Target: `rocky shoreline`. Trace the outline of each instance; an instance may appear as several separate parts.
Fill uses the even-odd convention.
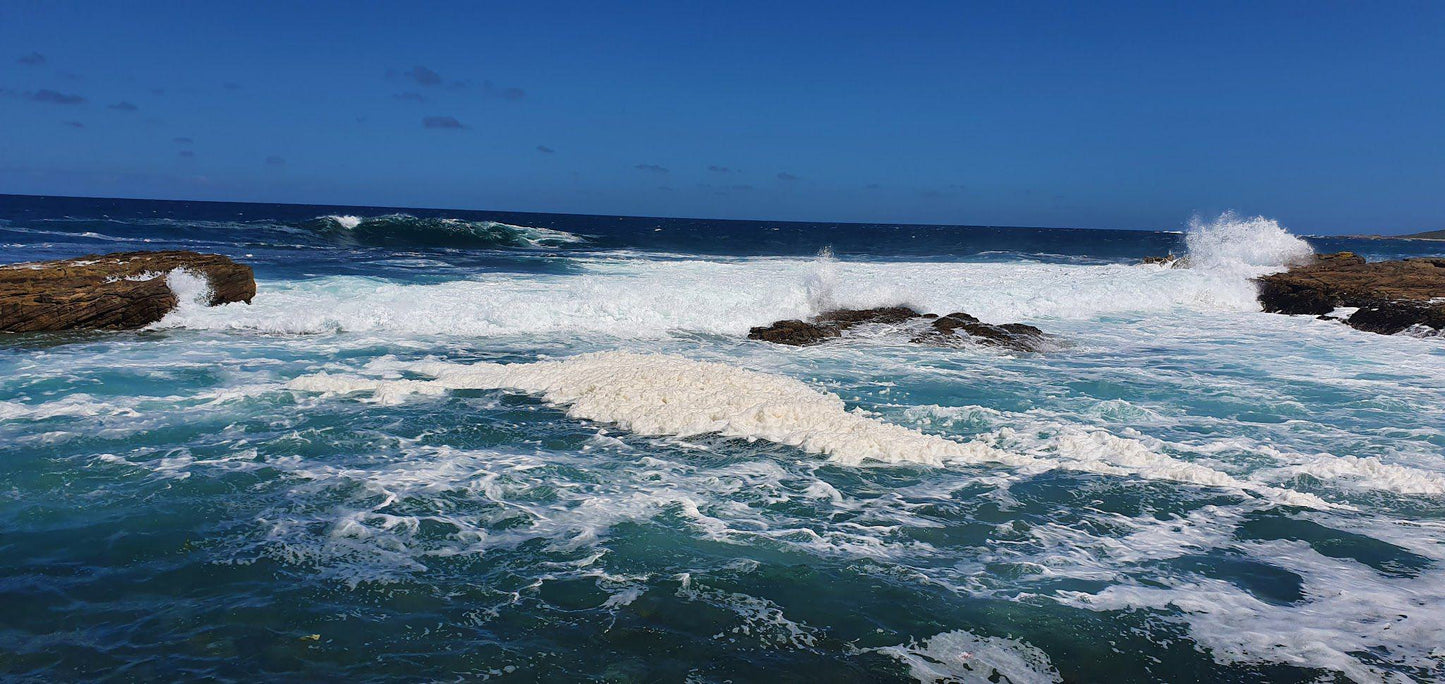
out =
[[[178,268],[205,279],[209,289],[207,303],[211,306],[234,302],[250,302],[257,290],[251,268],[224,256],[181,251],[111,253],[53,261],[0,265],[0,332],[49,332],[73,330],[120,330],[140,328],[160,320],[180,303],[168,282],[168,275]]]
[[[1413,329],[1445,330],[1445,257],[1428,257],[1370,263],[1351,252],[1317,256],[1311,263],[1255,279],[1259,289],[1258,299],[1266,312],[1306,315],[1338,319],[1359,330],[1383,334],[1392,334]],[[1342,315],[1333,315],[1338,309],[1356,309]]]

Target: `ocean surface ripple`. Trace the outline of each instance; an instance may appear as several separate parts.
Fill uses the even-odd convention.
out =
[[[862,227],[378,209],[0,197],[0,261],[14,262],[119,250],[177,248],[222,253],[256,266],[259,290],[253,303],[206,308],[189,295],[205,284],[174,276],[181,307],[149,329],[130,333],[7,336],[0,344],[0,676],[9,679],[460,679],[660,681],[1430,681],[1445,675],[1445,340],[1365,334],[1333,322],[1260,313],[1249,279],[1319,252],[1347,249],[1375,259],[1445,252],[1431,243],[1298,237],[1269,219],[1228,215],[1195,222],[1185,233],[882,226]],[[1062,342],[1044,354],[917,346],[885,328],[863,328],[818,347],[790,348],[746,340],[748,327],[836,308],[894,305],[1040,326]],[[1137,262],[1169,252],[1191,256],[1187,270]]]

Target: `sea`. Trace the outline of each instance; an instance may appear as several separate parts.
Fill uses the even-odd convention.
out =
[[[1319,253],[1349,250],[1372,260],[1445,254],[1445,242],[1317,237],[1267,218],[1225,214],[1149,231],[731,221],[386,208],[0,196],[0,264],[162,248],[222,254],[255,268],[254,301],[205,308],[205,281],[183,271],[165,274],[182,303],[142,331],[0,335],[0,679],[13,680],[808,682],[1415,682],[1445,680],[1445,337],[1362,333],[1335,321],[1262,313],[1250,279]],[[1044,351],[1025,353],[960,341],[945,347],[911,344],[908,326],[863,326],[827,343],[797,348],[747,339],[750,327],[837,309],[892,305],[1037,326],[1048,335]],[[1189,269],[1140,261],[1168,253],[1189,257]]]

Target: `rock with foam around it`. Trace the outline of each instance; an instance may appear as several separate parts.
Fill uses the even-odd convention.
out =
[[[1355,254],[1343,253],[1318,256],[1311,264],[1293,268],[1288,271],[1258,278],[1259,300],[1268,313],[1323,315],[1341,307],[1359,308],[1345,322],[1357,329],[1389,335],[1418,325],[1438,330],[1445,329],[1445,258],[1418,258],[1370,263]]]
[[[209,287],[208,305],[251,301],[256,291],[252,269],[223,256],[181,251],[115,253],[54,261],[0,265],[0,332],[41,332],[100,329],[135,329],[158,321],[178,305],[178,298],[166,281],[169,274],[178,268],[205,279]]]
[[[896,306],[868,309],[840,309],[826,312],[809,321],[790,319],[751,329],[748,338],[793,346],[808,346],[839,337],[848,329],[865,324],[879,324],[887,326],[901,326],[915,321],[930,320],[930,326],[923,332],[911,337],[910,342],[935,346],[955,346],[970,342],[1027,352],[1042,351],[1045,345],[1045,334],[1036,327],[1020,323],[1000,324],[984,323],[967,313],[957,312],[940,317],[934,314],[922,314],[908,307]]]

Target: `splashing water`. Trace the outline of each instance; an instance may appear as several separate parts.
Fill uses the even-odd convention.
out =
[[[1231,212],[1227,212],[1208,222],[1197,216],[1192,218],[1186,240],[1191,266],[1195,268],[1251,276],[1280,271],[1292,266],[1307,262],[1315,252],[1307,242],[1289,233],[1274,220],[1258,216],[1246,218]]]

